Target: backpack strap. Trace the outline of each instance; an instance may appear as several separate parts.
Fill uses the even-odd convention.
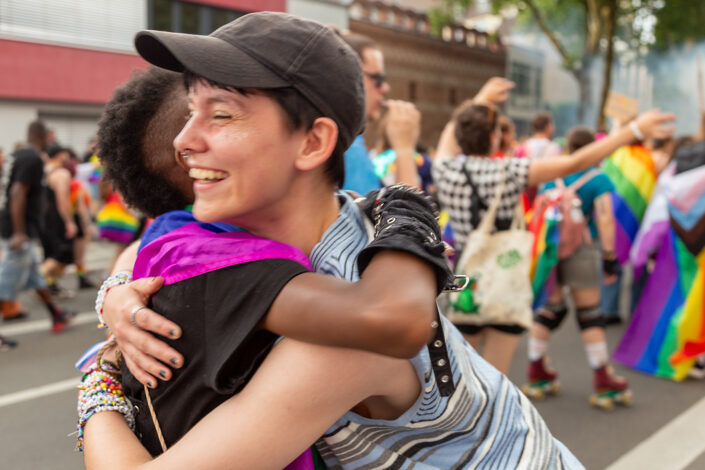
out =
[[[569,187],[572,190],[576,192],[594,177],[598,175],[601,171],[597,168],[595,168],[590,171],[584,174],[577,180],[572,183]]]

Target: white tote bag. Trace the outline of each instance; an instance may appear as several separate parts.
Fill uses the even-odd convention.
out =
[[[497,190],[494,200],[477,228],[468,236],[465,247],[456,265],[456,274],[468,275],[472,279],[466,290],[449,294],[450,300],[446,315],[453,323],[482,325],[489,324],[518,325],[528,328],[532,321],[532,306],[533,297],[530,278],[531,252],[534,236],[526,229],[520,201],[517,205],[512,223],[508,230],[492,232],[504,188],[504,173],[503,179]]]

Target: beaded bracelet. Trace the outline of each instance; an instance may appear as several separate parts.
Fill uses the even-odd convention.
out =
[[[101,329],[107,328],[102,315],[105,298],[110,289],[116,286],[126,284],[132,281],[132,273],[129,271],[120,271],[107,278],[102,284],[98,292],[95,303],[95,311],[99,320],[98,328]]]
[[[84,376],[79,386],[78,407],[77,405],[78,417],[77,428],[78,432],[77,445],[77,450],[83,453],[84,429],[87,421],[95,414],[104,411],[117,411],[123,415],[129,428],[134,432],[135,426],[135,418],[132,405],[124,394],[119,376],[113,372],[109,372],[97,365],[92,370]]]

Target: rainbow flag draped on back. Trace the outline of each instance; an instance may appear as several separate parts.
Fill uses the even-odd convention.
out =
[[[530,271],[530,275],[534,297],[533,309],[544,306],[555,284],[554,269],[558,262],[558,248],[560,240],[560,215],[557,205],[558,201],[553,201],[542,207],[537,207],[529,213],[530,221],[527,228],[534,236],[534,242],[532,248],[532,261]]]
[[[650,374],[675,380],[683,380],[693,365],[697,355],[705,351],[705,305],[703,295],[705,284],[705,249],[692,250],[697,247],[692,244],[687,245],[672,226],[675,220],[688,234],[697,229],[697,223],[705,218],[705,186],[696,183],[705,177],[705,166],[674,175],[675,166],[671,164],[662,174],[631,253],[631,259],[637,269],[643,267],[651,254],[655,253],[654,266],[627,330],[613,356],[616,361]],[[684,207],[688,216],[688,221],[682,218]]]
[[[611,180],[615,187],[612,197],[616,223],[615,253],[621,264],[629,260],[629,253],[633,242],[639,230],[640,224],[650,200],[655,186],[657,176],[650,152],[641,145],[621,147],[602,163],[601,169]]]

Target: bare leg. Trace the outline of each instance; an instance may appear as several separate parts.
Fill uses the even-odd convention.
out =
[[[515,351],[522,336],[518,334],[507,333],[491,328],[487,328],[483,352],[483,358],[504,374],[508,374]]]
[[[468,343],[477,351],[480,352],[483,341],[485,337],[484,331],[476,334],[469,334],[463,333],[463,336]]]

